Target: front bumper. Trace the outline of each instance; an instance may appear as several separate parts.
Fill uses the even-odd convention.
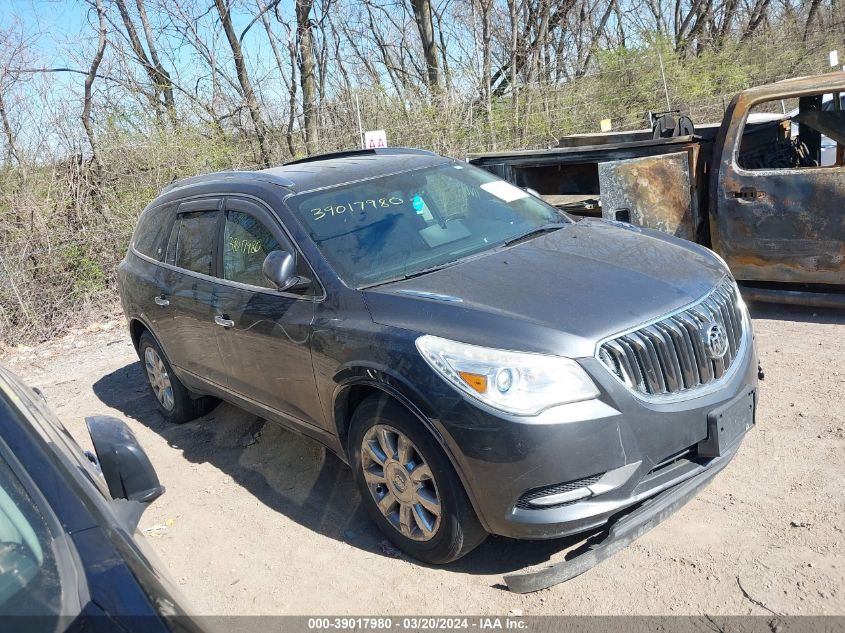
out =
[[[611,375],[595,358],[580,361],[601,391],[598,399],[554,408],[530,419],[504,416],[463,400],[451,402],[450,410],[439,417],[443,433],[479,517],[489,532],[509,537],[531,539],[557,538],[604,525],[608,519],[626,508],[712,469],[720,469],[733,457],[744,433],[718,451],[713,451],[713,434],[708,427],[709,414],[743,398],[756,402],[757,390],[756,350],[751,339],[740,357],[735,358],[736,369],[718,389],[701,396],[673,402],[655,403],[641,400]],[[523,494],[534,489],[571,482],[576,489],[581,481],[597,495],[548,508],[526,507]],[[601,482],[612,481],[611,490]]]
[[[614,520],[600,542],[592,544],[578,555],[536,572],[509,574],[504,579],[510,590],[519,593],[537,591],[568,580],[587,571],[594,566],[621,550],[682,507],[715,477],[727,463],[739,447],[735,443],[724,459],[685,481],[648,499],[635,509]]]

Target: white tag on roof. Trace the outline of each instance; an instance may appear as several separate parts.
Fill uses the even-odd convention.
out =
[[[387,148],[386,134],[385,130],[374,130],[372,131],[365,131],[364,135],[365,145],[365,149]]]

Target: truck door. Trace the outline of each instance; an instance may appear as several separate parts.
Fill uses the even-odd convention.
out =
[[[602,212],[602,216],[607,219],[627,221],[637,225],[662,231],[695,242],[699,236],[699,216],[694,174],[690,164],[696,164],[698,148],[696,144],[691,144],[682,151],[643,157],[602,162],[598,166]]]
[[[711,185],[710,217],[713,248],[725,259],[737,280],[765,282],[845,285],[845,165],[842,160],[845,143],[845,118],[840,91],[845,95],[845,81],[842,86],[816,88],[784,95],[774,95],[761,90],[739,95],[730,106],[716,144]],[[830,143],[837,144],[831,154]]]

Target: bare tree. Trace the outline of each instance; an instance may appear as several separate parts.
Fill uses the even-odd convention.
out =
[[[591,38],[583,56],[579,61],[578,68],[576,72],[576,76],[584,76],[588,70],[594,54],[598,46],[600,38],[605,34],[605,30],[609,19],[612,13],[617,8],[617,0],[610,0],[600,18],[598,23],[595,27]]]
[[[170,75],[164,68],[159,57],[156,43],[146,11],[144,0],[136,0],[136,5],[139,16],[145,35],[146,42],[150,53],[150,58],[155,71],[157,86],[163,93],[165,107],[167,111],[172,125],[176,127],[178,123],[177,113],[172,80]]]
[[[102,171],[102,164],[98,152],[96,139],[91,119],[93,85],[97,76],[97,72],[104,55],[107,43],[107,28],[106,15],[102,0],[95,0],[95,7],[98,19],[98,45],[85,79],[82,118],[83,125],[92,151],[92,159],[95,169],[98,174]]]
[[[161,90],[159,86],[159,79],[158,74],[155,68],[148,58],[139,38],[131,16],[127,8],[125,0],[113,0],[119,11],[126,33],[126,36],[133,52],[135,59],[142,67],[148,76],[153,91],[147,95],[152,106],[156,110],[156,115],[160,120],[162,115]]]
[[[311,13],[313,5],[313,0],[296,0],[295,11],[296,11],[298,60],[302,93],[306,148],[309,155],[316,152],[317,142],[317,91],[314,73],[314,52]]]
[[[739,0],[726,0],[723,4],[720,12],[720,18],[721,22],[714,38],[714,43],[717,47],[721,47],[731,30],[736,13]]]
[[[297,112],[297,90],[296,75],[297,69],[294,39],[290,26],[284,22],[276,10],[278,0],[266,6],[262,0],[256,0],[259,12],[258,18],[261,22],[267,36],[279,74],[289,94],[288,107],[288,120],[285,135],[286,142],[290,156],[296,156],[296,151],[293,136],[293,130]],[[271,9],[274,11],[277,19],[287,31],[287,47],[289,55],[287,65],[283,60],[277,36],[273,29],[271,22],[267,14]],[[290,77],[285,70],[286,65],[290,70]]]
[[[3,129],[7,139],[9,160],[14,159],[19,165],[23,163],[21,153],[17,146],[15,133],[12,129],[9,119],[3,95],[5,87],[0,80],[0,119],[2,122]]]
[[[451,16],[447,16],[446,14],[450,7],[450,0],[444,0],[439,9],[436,5],[432,5],[432,15],[437,24],[434,25],[438,38],[439,44],[438,51],[441,57],[443,73],[442,82],[447,86],[452,86],[452,74],[450,66],[448,53],[449,49],[446,37],[447,29],[444,25],[444,21],[448,21]]]
[[[547,45],[550,34],[560,28],[568,14],[575,4],[575,0],[539,0],[539,6],[527,5],[528,18],[525,22],[527,35],[516,32],[516,10],[511,8],[511,21],[514,31],[514,49],[509,61],[501,65],[491,78],[491,84],[495,86],[493,96],[502,96],[511,84],[515,84],[517,77],[525,73],[526,81],[530,83],[539,70],[540,51]],[[515,4],[515,0],[508,0]],[[553,1],[554,7],[550,6]]]
[[[804,29],[802,40],[805,44],[808,41],[814,19],[816,16],[820,4],[820,0],[811,0]]]
[[[492,147],[496,147],[496,133],[493,120],[491,86],[491,69],[492,63],[491,59],[492,33],[492,15],[494,0],[477,0],[481,19],[482,31],[482,53],[481,94],[487,117]]]
[[[222,26],[230,46],[237,75],[246,105],[252,121],[259,146],[259,164],[265,167],[270,167],[270,156],[267,143],[265,122],[263,118],[252,86],[241,46],[234,29],[229,9],[224,0],[215,0],[215,2]]]
[[[426,72],[428,87],[433,93],[440,90],[440,79],[439,56],[432,18],[431,0],[410,0],[421,41],[426,65]]]
[[[13,128],[5,95],[10,94],[19,77],[19,66],[22,61],[26,63],[27,52],[26,51],[27,45],[21,33],[17,29],[11,28],[0,30],[0,120],[6,140],[8,161],[14,160],[21,169],[24,165],[24,156],[18,145],[17,136]]]
[[[378,17],[383,17],[387,23],[396,30],[398,26],[385,11],[383,7],[377,6],[371,2],[364,3],[367,16],[367,23],[363,30],[371,33],[378,49],[382,64],[397,95],[403,95],[414,94],[414,78],[410,71],[414,70],[414,74],[418,74],[420,69],[416,65],[412,57],[405,58],[402,54],[408,48],[405,44],[405,31],[400,31],[401,35],[398,46],[391,44],[387,35],[383,33],[380,24],[382,20]],[[366,52],[361,50],[357,43],[359,32],[352,33],[347,28],[347,34],[351,48],[354,50],[359,59],[368,59]],[[423,70],[420,80],[425,81],[426,74]],[[375,11],[380,11],[381,16],[376,16]],[[377,71],[373,74],[378,75]]]
[[[746,42],[754,33],[766,17],[767,16],[770,0],[754,0],[748,23],[740,39],[740,42]]]

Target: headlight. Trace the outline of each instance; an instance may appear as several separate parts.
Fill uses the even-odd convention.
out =
[[[595,398],[599,392],[584,370],[574,361],[568,358],[532,353],[508,351],[482,347],[453,341],[424,334],[416,340],[417,349],[432,368],[454,386],[465,393],[497,409],[519,415],[534,416],[553,406]]]

